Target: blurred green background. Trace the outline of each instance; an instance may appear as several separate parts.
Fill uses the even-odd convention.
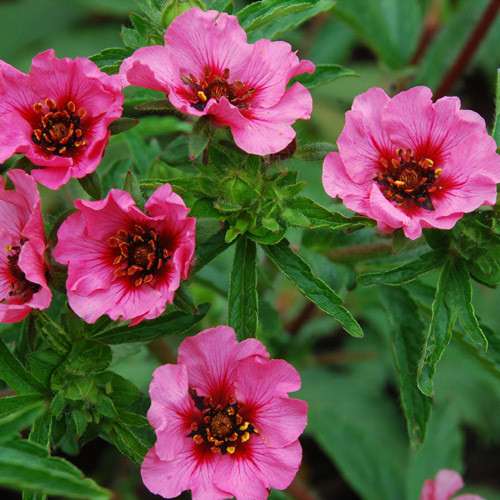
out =
[[[417,500],[423,480],[445,467],[463,471],[470,490],[484,495],[489,500],[500,499],[500,386],[498,377],[488,372],[458,344],[451,345],[440,365],[436,387],[436,403],[426,444],[417,452],[410,450],[399,403],[387,331],[389,322],[376,288],[356,288],[355,273],[385,264],[386,254],[354,263],[341,257],[340,248],[357,243],[379,241],[383,249],[386,239],[374,235],[372,229],[345,236],[313,236],[297,231],[291,237],[321,276],[346,297],[347,303],[366,328],[365,340],[353,340],[340,332],[335,322],[311,308],[295,289],[275,273],[269,263],[261,258],[259,287],[262,333],[273,353],[290,360],[303,372],[304,388],[301,394],[310,404],[310,425],[304,441],[304,463],[297,483],[288,494],[275,494],[275,498],[319,499]],[[297,125],[302,143],[325,141],[334,143],[343,125],[344,114],[357,94],[373,86],[383,86],[389,93],[412,84],[424,84],[436,89],[488,3],[484,0],[339,0],[332,11],[319,15],[297,31],[284,35],[306,57],[317,63],[339,63],[355,70],[360,77],[343,79],[314,91],[315,105],[312,121]],[[26,71],[34,54],[53,47],[59,56],[90,56],[105,48],[121,46],[120,31],[130,11],[136,8],[136,0],[0,0],[0,58]],[[163,168],[170,161],[164,150],[173,137],[190,129],[189,125],[172,117],[148,119],[134,130],[113,138],[100,171],[106,186],[122,187],[125,172],[130,168],[141,174]],[[496,71],[500,64],[500,18],[496,20],[473,59],[451,91],[462,98],[463,106],[479,112],[491,127],[494,111]],[[97,441],[85,446],[73,462],[122,499],[150,498],[141,486],[137,468],[103,442]],[[191,290],[198,302],[209,302],[213,305],[204,326],[226,322],[226,300],[232,257],[231,249],[197,275]],[[114,369],[146,391],[152,370],[159,364],[146,347],[128,346],[115,349]],[[482,321],[496,332],[500,332],[500,292],[476,285],[474,302]],[[289,161],[307,183],[307,194],[326,206],[334,203],[322,192],[320,162]],[[44,190],[44,207],[50,218],[83,192],[75,182],[56,193]],[[422,57],[416,57],[424,32],[433,38]],[[413,291],[425,297],[426,283]],[[427,277],[427,285],[435,283],[436,276]],[[301,486],[311,496],[300,497]]]

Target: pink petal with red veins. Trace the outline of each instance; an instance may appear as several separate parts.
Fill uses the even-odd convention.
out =
[[[358,184],[351,179],[348,174],[340,156],[338,152],[333,152],[326,155],[323,165],[322,182],[326,193],[332,197],[340,197],[343,201],[346,207],[358,213],[365,215],[369,215],[370,211],[369,206],[369,195],[372,183]]]
[[[186,365],[188,372],[190,385],[205,395],[214,395],[218,396],[226,392],[232,392],[232,384],[237,362],[238,345],[234,330],[227,326],[220,326],[202,331],[194,337],[187,337],[179,346],[178,363]]]
[[[164,46],[147,46],[139,49],[131,56],[125,59],[120,68],[120,74],[123,80],[124,84],[133,85],[163,92],[167,94],[169,93],[170,86],[176,77],[171,71],[168,59],[169,55],[168,49]]]
[[[248,443],[248,448],[243,456],[223,456],[221,461],[217,465],[214,477],[216,486],[222,490],[230,492],[238,500],[265,500],[268,496],[268,488],[282,490],[288,487],[298,471],[302,456],[302,450],[298,440],[283,448],[268,448],[260,438],[254,436]]]
[[[295,131],[291,125],[298,119],[309,119],[312,108],[312,99],[308,90],[297,82],[286,92],[280,102],[272,108],[258,108],[252,109],[252,114],[250,118],[245,117],[242,113],[225,98],[207,108],[207,112],[214,117],[216,123],[229,126],[238,147],[250,154],[265,155],[277,153],[285,148],[292,142],[296,135]]]
[[[195,411],[193,401],[189,394],[188,374],[185,365],[163,365],[155,370],[149,391],[152,403],[147,415],[149,422],[156,432],[157,440],[155,447],[157,456],[163,460],[174,460],[177,454],[193,447],[193,441],[188,436],[191,431],[189,415]]]
[[[195,456],[192,449],[181,452],[171,461],[160,460],[153,447],[147,454],[141,467],[141,474],[143,482],[152,493],[160,495],[166,498],[175,498],[185,490],[192,489],[193,500],[224,500],[230,496],[214,486],[213,487],[215,466],[220,457],[216,455],[212,456],[211,460],[201,461]]]
[[[379,166],[379,160],[383,154],[394,153],[394,147],[387,132],[382,125],[382,121],[385,111],[390,99],[381,88],[372,88],[354,99],[351,111],[347,112],[345,118],[345,126],[337,141],[341,158],[345,166],[348,176],[358,183],[364,183],[373,179]]]
[[[266,445],[272,447],[282,447],[288,445],[297,439],[303,432],[307,422],[307,402],[289,398],[288,392],[297,391],[300,387],[300,376],[293,366],[282,360],[264,360],[251,358],[239,363],[235,380],[236,398],[252,413],[249,418],[258,431]]]
[[[255,94],[252,100],[252,108],[271,108],[279,104],[285,94],[290,78],[306,72],[310,73],[314,72],[315,67],[313,63],[306,60],[300,61],[289,43],[280,41],[273,42],[266,39],[262,39],[251,45],[252,50],[247,59],[240,59],[231,70],[231,79],[241,81],[255,89]]]
[[[177,70],[187,76],[191,73],[199,78],[205,66],[222,70],[232,67],[236,63],[249,57],[251,50],[250,46],[246,43],[246,33],[241,27],[237,18],[233,16],[213,10],[205,11],[194,7],[176,18],[168,28],[165,34],[165,41],[171,55],[171,60],[175,65]],[[177,77],[180,84],[180,76],[178,72]]]

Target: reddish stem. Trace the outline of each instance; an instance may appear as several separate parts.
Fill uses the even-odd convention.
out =
[[[493,23],[500,7],[500,0],[491,0],[488,6],[485,10],[480,20],[474,29],[462,50],[459,54],[453,65],[447,73],[437,91],[435,97],[438,98],[447,95],[470,61],[475,53],[481,42],[485,37],[489,29]]]

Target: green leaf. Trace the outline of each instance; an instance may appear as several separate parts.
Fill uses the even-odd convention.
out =
[[[225,242],[225,238],[226,230],[223,228],[217,232],[203,242],[199,242],[196,247],[196,254],[195,263],[193,271],[193,275],[199,271],[209,263],[216,257],[230,247],[232,245]]]
[[[35,421],[31,429],[29,436],[29,441],[37,444],[42,446],[46,449],[47,453],[50,453],[50,445],[52,430],[52,416],[49,412],[45,412]]]
[[[86,376],[104,371],[108,368],[112,360],[112,352],[110,347],[104,343],[94,340],[83,339],[77,342],[73,343],[71,350],[67,357],[57,370],[62,370],[66,375],[81,376]]]
[[[407,496],[403,498],[410,500],[419,500],[424,480],[433,478],[439,470],[446,469],[462,471],[462,459],[463,437],[460,427],[459,415],[453,404],[446,403],[446,405],[436,406],[433,411],[429,423],[426,441],[421,448],[411,454],[407,470]]]
[[[104,343],[113,345],[137,342],[149,342],[157,338],[167,335],[180,335],[187,332],[204,318],[209,308],[209,304],[203,304],[198,307],[198,312],[193,315],[178,311],[171,312],[159,318],[149,321],[145,321],[134,327],[129,327],[128,325],[112,327],[98,333],[94,338]]]
[[[255,41],[261,38],[273,39],[297,27],[311,18],[322,12],[329,10],[336,3],[332,0],[262,0],[249,4],[238,12],[237,16],[243,28],[247,31],[250,41]]]
[[[318,64],[314,73],[310,74],[301,74],[293,80],[299,82],[308,88],[312,88],[331,83],[339,78],[348,77],[359,76],[357,73],[349,69],[336,64]]]
[[[496,98],[496,116],[493,130],[492,135],[496,142],[498,148],[500,148],[500,67],[497,71],[497,75]]]
[[[99,176],[96,171],[82,178],[78,179],[81,186],[90,197],[95,200],[98,200],[102,198],[102,189],[101,182]]]
[[[308,264],[297,254],[291,250],[287,241],[283,240],[277,245],[262,247],[269,258],[299,289],[303,295],[314,303],[319,308],[329,315],[336,319],[349,334],[355,337],[363,337],[363,332],[361,327],[352,315],[342,304],[341,298],[322,280],[318,277],[314,275]]]
[[[256,259],[257,252],[255,242],[243,236],[237,241],[231,276],[231,280],[228,304],[228,323],[235,329],[240,339],[251,338],[256,336],[258,317],[257,288]]]
[[[205,0],[205,3],[207,7],[207,9],[216,10],[220,12],[226,11],[227,12],[232,12],[233,4],[233,0]]]
[[[25,369],[15,356],[11,353],[1,339],[0,341],[0,380],[2,380],[10,387],[17,392],[21,394],[43,393],[45,388],[29,373]]]
[[[198,158],[203,152],[207,146],[210,140],[212,130],[210,120],[202,116],[195,124],[192,132],[189,137],[189,141],[188,145],[189,149],[189,156],[191,160]]]
[[[130,193],[139,207],[143,207],[145,203],[145,200],[141,190],[139,181],[136,175],[129,169],[125,178],[124,186],[124,190]]]
[[[109,129],[112,135],[116,135],[128,131],[136,126],[141,122],[135,118],[131,118],[123,117],[111,123]]]
[[[428,272],[442,266],[446,260],[446,254],[440,251],[433,251],[422,255],[412,261],[392,269],[364,274],[360,276],[358,281],[360,285],[367,286],[381,284],[398,286],[412,281],[418,278]]]
[[[416,48],[422,24],[422,13],[418,0],[386,0],[382,3],[378,0],[337,0],[334,11],[338,16],[349,24],[386,65],[394,69],[401,68],[407,65]]]
[[[122,61],[132,53],[131,50],[121,47],[115,48],[107,48],[96,54],[90,57],[90,58],[99,68],[108,70],[105,72],[117,73]]]
[[[349,218],[337,212],[332,212],[306,197],[296,197],[288,201],[289,207],[302,213],[307,218],[309,222],[306,226],[310,229],[315,229],[326,228],[334,231],[341,230],[353,230],[362,228],[373,223],[362,217],[353,217]]]
[[[326,155],[331,152],[335,151],[336,147],[333,144],[325,142],[318,142],[320,143],[315,143],[300,145],[294,155],[294,158],[305,161],[323,161]]]
[[[35,420],[44,412],[45,404],[43,397],[38,393],[33,395],[28,395],[4,397],[0,399],[0,443],[11,439],[24,429],[32,425]]]
[[[146,423],[144,428],[136,428],[124,423],[119,420],[115,420],[103,428],[100,435],[104,439],[112,444],[122,453],[130,458],[134,463],[142,463],[145,455],[152,444],[148,431],[150,430]]]
[[[38,330],[53,349],[57,352],[63,355],[69,351],[71,347],[71,340],[69,335],[63,327],[52,319],[49,315],[44,312],[38,312],[36,319],[36,323]]]
[[[432,404],[432,400],[420,392],[417,385],[418,364],[425,344],[425,337],[424,324],[418,314],[418,307],[406,290],[384,287],[381,294],[381,298],[391,322],[392,344],[394,361],[398,376],[401,402],[404,412],[411,444],[415,448],[424,442],[427,424]]]
[[[433,380],[437,365],[451,339],[453,329],[459,320],[470,339],[478,346],[487,347],[487,340],[482,331],[477,319],[471,302],[472,298],[472,289],[466,263],[460,258],[451,258],[446,263],[441,272],[432,307],[432,317],[425,344],[424,352],[419,367],[419,388],[425,395],[432,396],[433,392]]]
[[[0,485],[10,488],[69,498],[101,500],[110,499],[110,493],[90,479],[86,479],[78,469],[64,459],[47,456],[46,448],[27,441],[18,440],[0,445]]]
[[[406,460],[406,440],[400,422],[400,417],[396,409],[389,400],[374,390],[363,376],[358,380],[353,376],[316,368],[311,368],[301,372],[303,387],[298,396],[309,403],[309,416],[308,429],[322,449],[336,465],[342,475],[364,500],[401,500],[404,487],[403,466]]]

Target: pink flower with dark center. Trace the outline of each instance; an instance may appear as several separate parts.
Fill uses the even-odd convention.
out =
[[[203,11],[197,8],[193,8],[176,18],[165,33],[165,45],[141,48],[123,62],[120,72],[126,83],[165,92],[173,106],[185,113],[196,116],[209,115],[215,124],[230,127],[236,144],[250,154],[265,155],[276,153],[284,149],[296,137],[292,125],[296,120],[310,118],[312,107],[312,99],[308,90],[298,82],[288,88],[289,81],[294,77],[305,72],[313,73],[315,68],[311,61],[300,60],[287,43],[262,39],[253,44],[247,43],[247,38],[236,17],[215,11]]]
[[[139,210],[130,194],[114,188],[104,200],[96,201],[76,200],[77,212],[67,218],[58,231],[58,242],[52,254],[59,263],[68,265],[67,294],[70,306],[82,318],[89,323],[93,323],[101,316],[106,314],[113,320],[132,320],[131,325],[160,316],[164,311],[167,303],[171,303],[181,282],[188,277],[195,249],[195,219],[187,216],[188,210],[180,197],[173,192],[170,185],[165,184],[154,192],[145,205],[146,214]]]
[[[40,204],[40,199],[34,179],[21,170],[11,170],[8,175],[16,190],[6,189],[3,180],[0,176],[0,323],[12,323],[21,321],[34,309],[42,310],[49,307],[52,296],[47,283],[45,257],[46,244]]]
[[[489,136],[483,119],[474,112],[460,109],[460,100],[455,97],[444,97],[433,103],[431,90],[425,87],[416,87],[390,98],[381,88],[372,88],[354,99],[352,108],[346,115],[346,124],[338,140],[339,152],[331,153],[325,158],[323,172],[323,187],[331,197],[340,197],[348,208],[377,221],[380,230],[389,233],[401,227],[408,238],[415,239],[421,236],[423,228],[451,229],[464,214],[475,210],[482,205],[494,205],[496,201],[496,183],[500,182],[500,160],[494,140]]]
[[[485,500],[481,497],[476,495],[469,495],[469,494],[453,497],[454,494],[463,488],[464,484],[460,475],[456,472],[452,470],[445,470],[440,470],[435,479],[425,481],[424,486],[421,493],[420,500],[450,500],[453,498],[456,500]]]
[[[32,175],[39,182],[52,189],[56,189],[69,181],[71,177],[81,178],[95,171],[102,157],[109,138],[109,124],[121,116],[123,99],[119,77],[106,75],[91,61],[85,58],[67,59],[57,59],[52,49],[35,56],[30,71],[27,75],[0,60],[0,126],[3,132],[0,136],[0,164],[15,153],[22,153],[35,165],[42,168],[33,170]]]
[[[174,498],[186,490],[191,490],[193,500],[236,498],[257,500],[266,499],[270,488],[286,489],[296,474],[300,465],[302,453],[298,439],[305,427],[307,419],[307,403],[290,397],[288,393],[300,389],[300,376],[292,366],[283,360],[271,360],[264,346],[253,338],[238,343],[232,328],[220,325],[183,341],[179,349],[178,364],[161,366],[154,373],[150,388],[151,406],[147,416],[156,433],[156,443],[146,456],[141,469],[143,481],[149,490],[166,498]]]

